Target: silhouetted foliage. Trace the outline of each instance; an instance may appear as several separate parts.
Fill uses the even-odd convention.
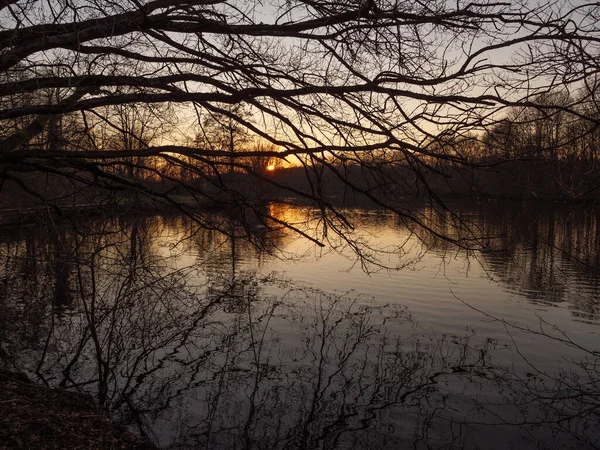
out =
[[[142,1],[66,0],[56,4],[22,0],[0,4],[1,132],[0,157],[6,204],[21,190],[20,203],[47,201],[71,205],[141,196],[176,208],[202,223],[204,219],[193,206],[216,203],[239,221],[245,208],[260,217],[265,198],[292,196],[317,204],[331,231],[342,232],[352,228],[323,184],[328,179],[347,200],[362,197],[420,226],[406,198],[421,195],[437,204],[442,194],[489,193],[499,186],[477,182],[502,161],[527,158],[595,162],[598,119],[596,97],[598,3],[573,6],[562,2],[536,4],[369,1],[314,2],[302,1],[261,3],[196,0],[185,1],[163,0]],[[557,183],[576,196],[595,191],[595,183],[572,187],[585,172],[581,167],[560,172]],[[256,161],[269,161],[268,166],[292,164],[303,168],[303,185],[289,184],[285,176],[275,177]],[[549,172],[542,169],[534,178],[546,178]],[[517,194],[532,190],[526,185]]]

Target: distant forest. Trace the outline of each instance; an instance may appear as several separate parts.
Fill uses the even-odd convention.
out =
[[[249,196],[249,201],[276,199],[293,196],[333,199],[350,203],[370,198],[478,197],[533,198],[557,200],[594,200],[600,186],[600,128],[596,124],[600,116],[597,87],[588,85],[584,94],[577,96],[559,91],[537,95],[534,106],[515,106],[492,126],[462,134],[455,131],[441,132],[422,141],[418,152],[408,150],[410,157],[384,148],[342,151],[321,152],[318,158],[284,153],[275,145],[254,135],[225,114],[211,114],[202,121],[193,136],[184,138],[188,149],[201,149],[203,156],[193,153],[187,158],[178,146],[178,157],[170,156],[167,142],[178,133],[179,119],[168,105],[129,104],[106,107],[102,112],[76,112],[53,117],[45,129],[23,145],[10,164],[4,164],[4,179],[0,205],[6,208],[50,202],[67,205],[97,202],[148,192],[167,199],[191,198],[205,204],[217,204],[225,200],[224,191],[238,190]],[[2,138],[6,140],[28,124],[32,118],[26,117],[2,122]],[[19,162],[22,154],[49,155],[40,165]],[[18,98],[23,107],[36,102],[37,93]],[[252,120],[248,112],[235,105],[235,115]],[[49,90],[46,101],[60,103],[57,92]],[[64,170],[58,162],[67,159],[72,167]],[[57,162],[55,170],[47,170],[47,163]]]

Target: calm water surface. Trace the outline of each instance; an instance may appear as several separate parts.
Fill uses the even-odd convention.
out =
[[[419,212],[427,224],[459,237],[468,228],[483,237],[478,248],[464,249],[407,226],[390,213],[369,209],[353,209],[347,214],[358,225],[352,236],[364,243],[362,260],[348,244],[330,232],[324,249],[288,231],[268,232],[257,223],[246,227],[252,243],[231,225],[232,238],[197,227],[184,217],[163,216],[54,221],[2,233],[0,249],[0,309],[4,324],[0,332],[3,365],[25,371],[41,383],[90,393],[117,419],[166,448],[595,448],[599,445],[600,393],[600,260],[599,213],[592,208],[542,205],[486,203],[454,206],[455,218],[424,209]],[[310,209],[272,203],[268,212],[308,233],[322,224]],[[216,213],[213,220],[229,223]]]

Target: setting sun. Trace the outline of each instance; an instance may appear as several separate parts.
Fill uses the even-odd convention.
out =
[[[266,169],[269,171],[274,171],[275,169],[275,165],[271,164],[272,165],[268,165]]]

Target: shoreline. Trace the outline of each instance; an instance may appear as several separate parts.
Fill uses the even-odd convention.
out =
[[[112,449],[154,450],[158,448],[142,437],[133,434],[109,418],[94,401],[91,396],[58,388],[54,389],[36,384],[27,378],[24,374],[0,369],[0,449],[69,449],[93,448]]]

